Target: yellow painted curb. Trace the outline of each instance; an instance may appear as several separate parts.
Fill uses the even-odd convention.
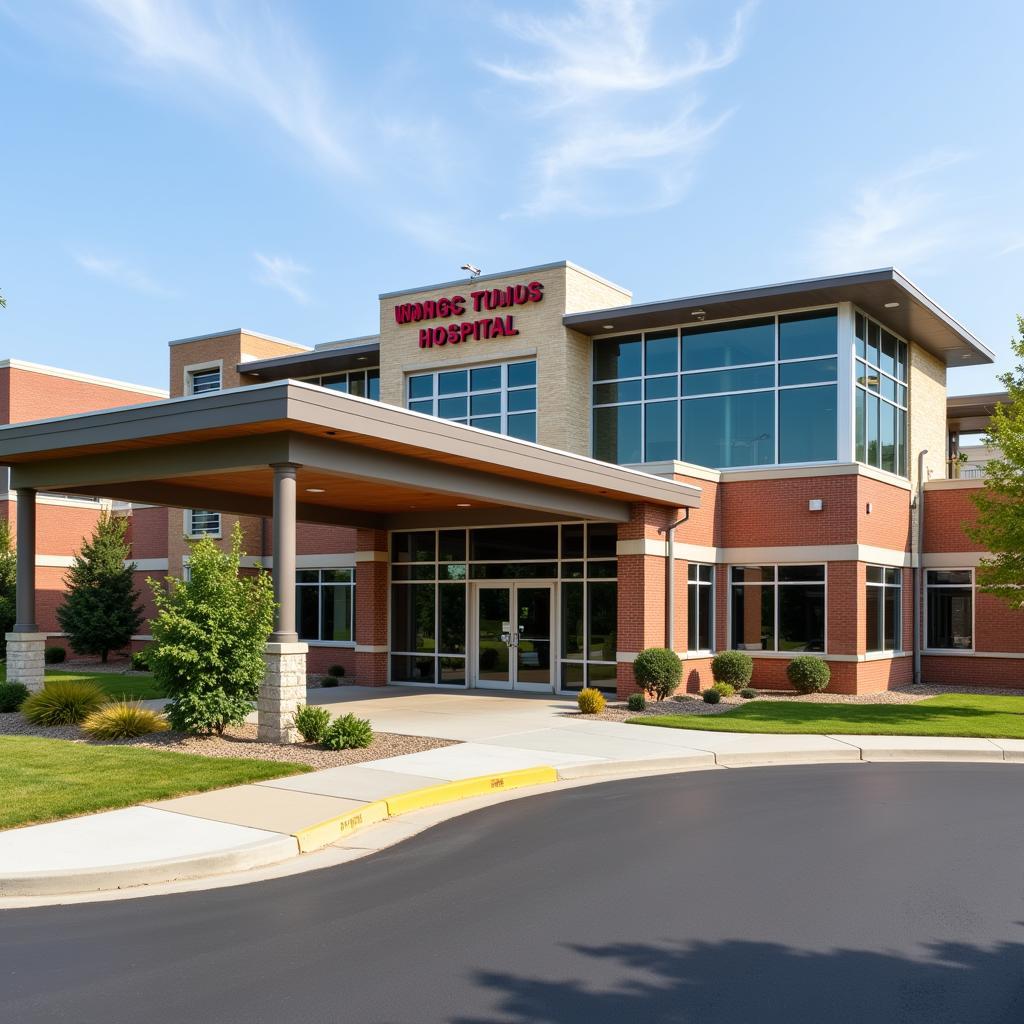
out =
[[[439,784],[387,798],[386,802],[389,814],[393,816],[424,808],[471,797],[485,795],[519,787],[557,782],[557,773],[553,767],[537,767]]]
[[[366,826],[378,823],[387,819],[389,815],[387,803],[383,800],[378,800],[352,811],[297,831],[294,835],[298,843],[300,852],[304,853],[319,849],[347,836]]]

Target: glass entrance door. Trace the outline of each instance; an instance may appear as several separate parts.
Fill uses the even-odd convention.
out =
[[[482,584],[477,584],[476,615],[476,686],[483,688],[547,692],[553,691],[555,682],[552,650],[554,601],[552,584]]]

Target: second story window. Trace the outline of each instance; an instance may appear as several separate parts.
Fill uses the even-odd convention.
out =
[[[205,536],[219,537],[221,533],[221,513],[204,510],[187,510],[185,518],[186,535],[191,538],[197,538]]]
[[[476,367],[410,375],[407,384],[407,405],[410,409],[532,442],[537,440],[537,369],[535,359]]]
[[[188,393],[194,395],[202,394],[221,390],[221,367],[217,365],[195,369],[188,372]]]
[[[855,430],[856,460],[902,476],[907,476],[908,345],[858,311],[855,315],[855,327],[857,359],[855,373],[856,384],[855,397],[856,421]]]
[[[380,397],[380,379],[379,368],[373,368],[356,370],[309,378],[310,382],[329,389],[378,401]]]

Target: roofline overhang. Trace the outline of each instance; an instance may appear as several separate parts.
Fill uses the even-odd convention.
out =
[[[591,336],[608,335],[606,325],[611,324],[615,333],[689,323],[692,311],[704,310],[707,321],[763,313],[850,301],[906,338],[923,346],[950,366],[978,365],[995,362],[994,354],[951,315],[895,268],[890,267],[848,274],[799,280],[757,287],[702,294],[648,303],[614,307],[565,315],[562,322],[569,328]],[[892,296],[888,301],[907,302],[907,308],[886,309],[882,300],[886,296]]]
[[[275,381],[340,372],[347,370],[375,367],[379,364],[380,345],[378,340],[336,348],[319,348],[298,354],[237,363],[236,369],[239,374],[256,377],[264,381]]]

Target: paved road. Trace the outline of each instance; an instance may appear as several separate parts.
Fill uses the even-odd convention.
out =
[[[498,1022],[848,1024],[915,1022],[989,1024],[1024,1021],[1024,774],[1015,767],[976,765],[865,765],[747,769],[614,782],[516,801],[456,819],[362,862],[251,886],[126,902],[0,912],[0,1020],[35,1022],[324,1022],[410,1024]]]

